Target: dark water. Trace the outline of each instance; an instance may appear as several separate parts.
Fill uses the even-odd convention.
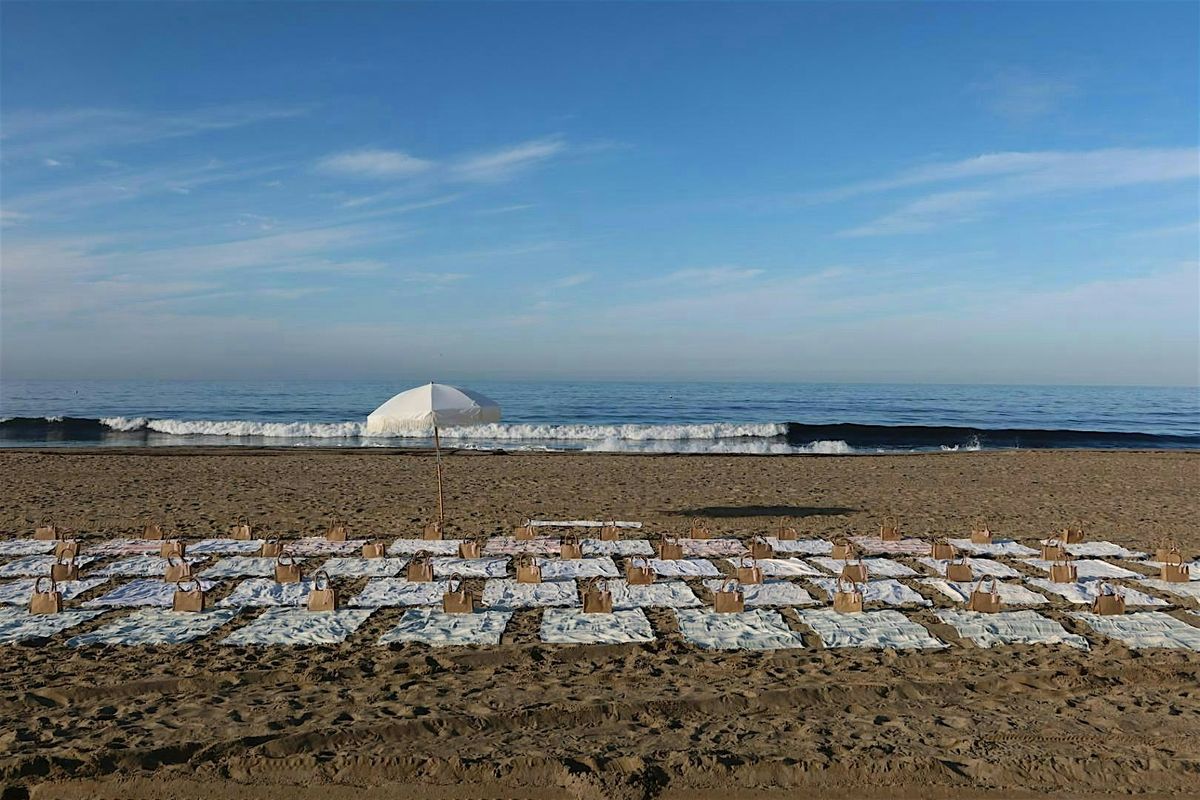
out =
[[[463,383],[501,403],[504,420],[501,424],[445,431],[443,435],[454,446],[478,448],[623,450],[659,452],[802,452],[835,453],[1023,447],[1200,448],[1200,390],[1195,388],[986,386],[863,384],[508,382]],[[91,445],[148,446],[212,444],[298,446],[428,446],[428,437],[383,438],[362,436],[366,415],[394,394],[421,382],[89,382],[3,381],[0,394],[0,446]]]

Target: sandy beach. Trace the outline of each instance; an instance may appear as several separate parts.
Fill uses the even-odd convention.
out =
[[[1059,646],[978,647],[959,639],[927,609],[904,611],[952,646],[936,653],[825,649],[809,634],[804,649],[761,653],[708,653],[684,643],[667,609],[647,610],[658,640],[647,645],[551,646],[538,641],[539,611],[517,611],[499,647],[431,649],[421,645],[374,645],[402,614],[399,608],[380,609],[343,646],[234,648],[209,637],[185,646],[66,648],[62,640],[0,647],[0,783],[4,798],[555,798],[861,798],[1200,797],[1200,655],[1178,650],[1134,650],[1096,635],[1066,614],[1071,606],[1057,599],[1041,612],[1092,641],[1090,653]],[[1074,520],[1082,520],[1090,537],[1144,550],[1169,533],[1193,555],[1200,547],[1200,452],[1015,451],[850,457],[656,456],[460,453],[446,458],[448,534],[504,534],[523,517],[641,519],[650,533],[685,531],[691,516],[705,517],[718,535],[749,538],[789,516],[804,537],[873,532],[882,516],[893,513],[911,535],[964,535],[980,519],[997,533],[1029,544]],[[0,451],[0,526],[6,538],[28,535],[43,516],[97,538],[133,534],[149,519],[192,539],[218,534],[241,512],[283,537],[318,535],[333,514],[348,519],[353,536],[415,536],[434,511],[433,456],[426,452],[229,449]],[[1166,612],[1200,626],[1188,602]],[[935,609],[953,604],[924,588]]]

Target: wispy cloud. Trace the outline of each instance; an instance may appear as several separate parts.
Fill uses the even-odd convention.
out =
[[[583,272],[565,276],[551,282],[551,287],[560,289],[576,287],[589,282],[595,277],[593,272]]]
[[[327,156],[318,162],[317,168],[323,172],[347,177],[373,179],[389,179],[404,178],[424,172],[433,166],[433,162],[413,156],[401,151],[374,149],[362,149]]]
[[[976,217],[981,206],[993,196],[990,192],[965,190],[937,193],[917,199],[865,225],[840,232],[839,236],[852,237],[861,237],[921,232],[943,225],[966,222]]]
[[[718,266],[720,267],[680,269],[667,274],[638,281],[636,285],[645,286],[684,285],[692,287],[702,287],[719,286],[749,281],[763,274],[765,270],[754,268],[747,268],[732,266]]]
[[[1041,75],[1024,68],[1011,68],[998,71],[989,78],[971,83],[967,89],[978,98],[983,105],[996,115],[1015,121],[1025,121],[1048,114],[1059,109],[1065,101],[1078,93],[1079,89],[1076,82],[1060,77]]]
[[[533,167],[563,153],[567,144],[559,137],[548,137],[524,142],[497,150],[473,155],[460,160],[451,167],[452,174],[459,179],[469,181],[490,182],[509,178],[518,173]]]

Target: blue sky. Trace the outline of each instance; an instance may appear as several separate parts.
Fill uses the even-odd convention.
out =
[[[1200,367],[1200,6],[1194,3],[724,4],[7,3],[0,7],[1,366],[6,377],[349,378],[425,374],[447,379],[553,377],[1063,383],[1197,384]]]

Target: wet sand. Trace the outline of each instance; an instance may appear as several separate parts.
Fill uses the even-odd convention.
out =
[[[556,646],[539,643],[537,611],[517,612],[500,647],[431,649],[418,645],[375,647],[376,638],[397,623],[401,609],[381,609],[342,646],[244,649],[219,646],[217,635],[180,647],[68,649],[57,639],[0,649],[0,797],[135,798],[684,798],[934,798],[1200,796],[1200,653],[1130,650],[1080,627],[1057,601],[1043,612],[1093,641],[1092,652],[1046,646],[980,648],[960,641],[927,610],[904,612],[953,646],[944,652],[912,653],[818,649],[768,653],[705,653],[683,642],[668,610],[647,611],[659,639],[648,645]],[[1090,537],[1148,550],[1161,535],[1173,534],[1191,554],[1200,549],[1200,454],[1060,451],[837,457],[538,455],[458,454],[446,459],[449,532],[499,534],[526,516],[640,519],[653,532],[686,530],[690,516],[705,516],[719,536],[760,534],[788,515],[806,536],[872,531],[885,514],[896,514],[910,533],[962,534],[981,518],[998,534],[1030,543],[1075,519],[1084,520]],[[170,448],[159,451],[0,451],[0,531],[26,535],[41,517],[108,537],[134,533],[149,517],[194,539],[217,533],[242,512],[284,536],[319,535],[333,513],[349,519],[352,535],[413,536],[434,511],[433,456],[424,453]],[[117,610],[78,630],[87,630],[125,613]],[[951,603],[923,588],[937,608]]]

